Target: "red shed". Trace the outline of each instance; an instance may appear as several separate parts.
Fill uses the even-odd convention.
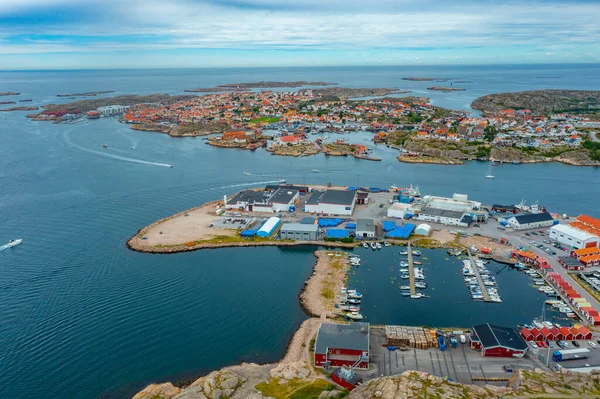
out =
[[[533,341],[534,339],[534,337],[532,333],[526,328],[522,328],[521,332],[521,336],[527,341]]]
[[[314,367],[337,366],[352,366],[362,369],[369,369],[369,344],[370,338],[369,323],[360,323],[351,323],[347,325],[322,323],[319,328],[315,342],[314,363]],[[355,364],[359,359],[359,363]]]
[[[579,330],[578,328],[572,327],[570,330],[572,334],[573,338],[573,340],[579,340],[583,339],[583,335]]]
[[[544,340],[550,341],[554,341],[556,339],[554,335],[547,327],[543,327],[540,331],[544,338]]]
[[[580,326],[579,329],[580,334],[581,332],[582,338],[582,339],[587,340],[591,340],[592,338],[592,333],[584,326]]]
[[[533,340],[536,341],[540,341],[544,339],[543,334],[535,327],[530,330],[530,331],[534,338]]]
[[[554,338],[554,340],[561,340],[565,339],[563,338],[561,333],[559,329],[555,326],[549,329],[552,334],[553,334]]]
[[[573,340],[573,335],[570,330],[570,329],[564,326],[560,328],[560,332],[561,332],[563,338],[561,339],[566,340]]]
[[[473,334],[477,337],[480,342],[482,356],[487,357],[511,357],[515,355],[524,355],[528,348],[527,344],[517,331],[513,328],[496,326],[488,323],[472,327]]]
[[[332,381],[343,387],[351,391],[361,383],[362,379],[353,371],[351,367],[343,366],[335,369],[332,373]]]

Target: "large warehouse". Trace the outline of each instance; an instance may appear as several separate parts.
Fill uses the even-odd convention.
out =
[[[594,235],[585,231],[580,230],[571,226],[562,224],[559,224],[552,227],[549,235],[550,239],[573,248],[580,249],[588,247],[597,247],[600,240],[600,237]]]
[[[465,211],[448,210],[436,208],[428,207],[423,207],[416,219],[419,220],[440,223],[446,225],[453,225],[467,227],[472,220],[473,220],[471,216],[465,215]]]
[[[513,228],[516,230],[534,229],[539,228],[549,227],[554,224],[554,220],[551,215],[547,211],[542,213],[534,214],[519,214],[511,217],[507,219],[508,226]]]
[[[288,223],[286,223],[281,226],[280,233],[281,239],[289,239],[299,241],[316,241],[318,238],[318,224]]]
[[[490,323],[474,326],[471,335],[471,348],[481,350],[481,355],[485,357],[510,357],[523,355],[527,350],[528,346],[522,337],[514,328],[491,325]]]
[[[314,348],[314,367],[335,366],[350,366],[358,363],[356,368],[365,369],[369,369],[369,354],[370,336],[369,323],[359,322],[352,322],[346,325],[344,324],[332,324],[322,323],[318,330]]]
[[[305,212],[335,215],[352,215],[356,200],[357,191],[335,190],[327,190],[323,191],[314,191],[306,202],[304,207]]]

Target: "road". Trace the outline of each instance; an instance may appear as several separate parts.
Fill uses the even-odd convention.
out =
[[[596,142],[600,142],[600,139],[598,139],[597,134],[596,132],[591,132],[590,135],[591,140]]]
[[[573,286],[578,293],[589,302],[592,307],[600,312],[600,303],[595,298],[579,285],[567,271],[558,261],[556,258],[529,243],[530,237],[522,236],[523,232],[512,232],[508,234],[511,238],[513,245],[521,245],[537,255],[546,259],[551,267],[566,281]]]

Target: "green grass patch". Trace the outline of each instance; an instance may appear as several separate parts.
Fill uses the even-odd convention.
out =
[[[322,392],[327,391],[331,391],[336,389],[334,385],[322,379],[318,379],[309,384],[304,386],[298,389],[287,396],[287,399],[317,399]]]
[[[281,119],[278,117],[262,117],[260,118],[256,118],[249,121],[248,124],[267,123],[275,123],[279,121]]]
[[[265,396],[273,397],[277,399],[284,399],[292,392],[306,384],[306,382],[302,380],[296,379],[289,380],[287,383],[281,384],[279,383],[280,379],[278,378],[272,378],[255,386],[256,389],[263,393],[264,397]]]

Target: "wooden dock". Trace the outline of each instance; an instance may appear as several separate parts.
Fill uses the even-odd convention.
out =
[[[413,258],[411,249],[411,245],[409,242],[407,248],[408,256],[408,260],[409,276],[410,280],[411,295],[416,295],[416,292],[414,275]]]
[[[477,280],[481,290],[484,297],[484,301],[489,302],[491,301],[488,293],[487,288],[484,284],[480,274],[479,269],[476,263],[474,258],[471,253],[471,252],[468,248],[467,251],[468,255],[471,263],[472,269],[475,274]]]

